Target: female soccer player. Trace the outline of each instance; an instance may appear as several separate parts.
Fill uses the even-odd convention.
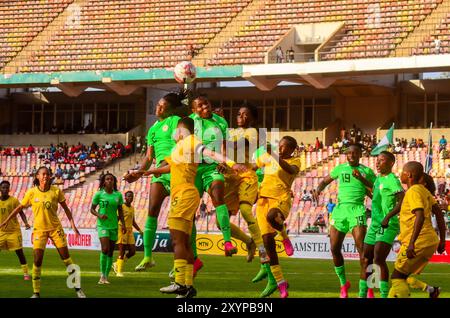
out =
[[[30,277],[28,273],[28,267],[22,247],[22,236],[20,226],[17,218],[13,218],[4,229],[0,229],[0,250],[6,250],[15,251],[21,265],[24,275],[24,280],[30,280]],[[6,219],[13,210],[20,204],[17,198],[9,195],[10,189],[10,182],[4,179],[0,184],[0,190],[1,194],[0,203],[0,222]],[[22,210],[19,214],[27,230],[31,228],[23,211]]]
[[[272,294],[278,288],[282,299],[288,297],[288,285],[284,278],[280,267],[276,250],[275,236],[280,232],[285,231],[284,221],[286,220],[289,214],[291,206],[291,186],[301,168],[300,158],[291,156],[297,147],[297,142],[293,137],[285,136],[280,140],[279,149],[279,155],[275,154],[272,150],[271,154],[266,153],[257,159],[256,163],[258,167],[264,167],[265,176],[260,188],[256,211],[257,219],[264,243],[265,248],[270,258],[270,269],[267,269],[268,278],[268,283],[264,291],[262,292],[261,297],[266,297]]]
[[[126,233],[124,236],[120,230],[118,234],[118,239],[117,243],[119,248],[119,255],[117,261],[113,264],[113,268],[116,273],[116,277],[123,277],[123,267],[126,261],[135,255],[135,241],[133,233],[133,227],[141,233],[143,233],[135,220],[135,211],[133,206],[131,205],[133,201],[134,197],[134,193],[131,191],[127,191],[125,194],[125,204],[122,205],[122,208],[124,216],[125,224],[119,222],[119,228],[126,228]],[[125,256],[125,253],[128,249],[128,252]]]
[[[149,169],[155,159],[157,168],[161,167],[167,164],[163,158],[170,156],[172,150],[176,144],[172,137],[176,129],[180,117],[173,114],[179,109],[183,108],[182,100],[186,97],[182,94],[170,93],[161,98],[156,106],[156,110],[155,114],[159,120],[148,130],[147,139],[148,146],[146,158],[141,162],[141,166],[138,171],[127,174],[124,178],[127,182],[131,183],[136,181],[143,175],[144,171]],[[153,175],[149,195],[150,199],[149,206],[148,215],[143,232],[144,258],[135,269],[137,271],[143,271],[155,265],[152,255],[152,250],[156,236],[158,218],[162,204],[165,198],[170,195],[170,174],[163,174],[157,177]],[[195,249],[195,240],[193,240],[194,247]]]
[[[195,296],[197,292],[193,286],[194,256],[190,240],[195,214],[198,208],[200,202],[200,198],[198,190],[195,185],[195,178],[199,164],[196,160],[203,155],[221,162],[225,162],[226,158],[206,148],[194,134],[194,122],[190,117],[185,117],[179,121],[177,131],[175,137],[177,144],[171,155],[165,159],[170,166],[153,169],[144,173],[147,175],[159,175],[165,173],[171,172],[171,199],[168,223],[174,250],[174,254],[175,282],[169,286],[160,289],[161,293],[178,294],[180,298],[191,298]],[[246,169],[237,165],[234,168]]]
[[[117,189],[117,178],[109,172],[101,177],[100,182],[99,189],[92,199],[91,213],[97,217],[97,225],[98,235],[101,245],[100,264],[101,276],[98,284],[109,284],[108,278],[112,264],[112,259],[116,242],[118,238],[118,216],[122,225],[125,224],[122,207],[123,201],[123,196]],[[127,230],[124,226],[121,229],[122,234],[125,235]],[[100,206],[98,213],[96,209],[99,204]]]
[[[21,211],[27,207],[31,206],[34,217],[33,232],[33,244],[34,264],[32,272],[33,295],[32,298],[40,298],[41,274],[41,269],[44,253],[48,239],[50,238],[57,249],[61,258],[66,266],[74,264],[69,254],[65,234],[60,221],[57,216],[58,204],[63,208],[73,230],[77,236],[80,234],[73,220],[72,214],[65,201],[64,193],[57,187],[51,185],[51,173],[47,167],[40,167],[37,171],[33,184],[35,186],[27,191],[20,205],[16,207],[6,220],[0,225],[0,229],[4,226]],[[78,297],[82,299],[86,297],[83,291],[79,288],[75,288]]]

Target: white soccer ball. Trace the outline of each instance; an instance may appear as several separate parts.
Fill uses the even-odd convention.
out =
[[[177,82],[183,84],[187,84],[191,83],[195,80],[196,76],[196,69],[195,65],[191,62],[187,61],[184,61],[177,64],[174,69],[174,77]]]

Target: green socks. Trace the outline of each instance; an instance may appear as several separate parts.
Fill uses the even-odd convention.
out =
[[[343,264],[342,266],[336,267],[335,266],[335,271],[339,279],[340,283],[341,286],[345,285],[347,280],[346,277],[345,272],[345,268]]]
[[[108,256],[106,254],[100,253],[100,270],[102,275],[106,277],[107,259]]]
[[[113,261],[113,258],[108,256],[106,256],[106,267],[105,276],[108,277],[110,273]]]
[[[227,206],[224,204],[217,207],[216,208],[216,215],[217,221],[219,224],[225,242],[231,242],[231,231],[229,214]]]
[[[144,257],[150,259],[152,256],[152,251],[156,236],[157,225],[158,219],[157,221],[157,217],[148,216],[145,225],[143,233],[144,256]]]
[[[388,298],[389,290],[389,282],[387,281],[380,281],[380,290],[381,298]]]
[[[193,251],[194,259],[197,259],[198,255],[197,253],[196,240],[196,236],[197,232],[196,231],[196,226],[194,221],[193,224],[190,240],[191,240],[191,246]]]
[[[368,289],[367,282],[366,280],[360,279],[359,282],[359,298],[366,298],[367,296]]]

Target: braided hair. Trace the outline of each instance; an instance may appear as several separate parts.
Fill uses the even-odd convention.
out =
[[[112,176],[114,181],[113,182],[113,189],[114,191],[118,191],[117,182],[117,177],[110,173],[105,173],[107,174],[102,175],[100,179],[99,189],[102,190],[104,190],[106,178],[108,176]]]

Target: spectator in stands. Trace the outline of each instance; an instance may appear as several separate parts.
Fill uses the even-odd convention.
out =
[[[448,178],[450,177],[450,164],[449,164],[446,170],[445,176]]]
[[[69,174],[67,169],[65,169],[63,170],[62,179],[64,180],[68,180],[69,178]]]
[[[283,52],[280,45],[278,48],[277,46],[276,53],[276,63],[283,63],[284,59],[283,54]]]
[[[113,148],[113,146],[107,142],[106,143],[104,147],[106,150],[109,150]]]
[[[305,191],[304,189],[303,194],[301,199],[304,201],[312,201],[312,197],[310,193],[309,192],[308,193],[306,189]]]
[[[200,212],[200,217],[203,218],[206,216],[207,212],[207,206],[204,201],[205,200],[202,200],[199,208]]]
[[[441,40],[439,39],[434,39],[434,43],[435,47],[434,50],[435,54],[440,54],[441,44]]]
[[[439,141],[439,151],[441,151],[445,149],[446,149],[447,143],[447,141],[444,135],[442,135],[441,139]]]
[[[417,148],[417,143],[415,138],[412,138],[411,141],[408,146],[410,148]]]
[[[323,233],[326,225],[325,220],[323,214],[320,213],[317,217],[314,223],[314,227],[315,226],[320,228],[320,232]]]
[[[346,136],[346,131],[344,127],[342,127],[340,131],[340,140],[342,141]]]
[[[305,146],[303,142],[301,142],[299,146],[299,152],[303,152],[305,150]]]
[[[446,185],[446,181],[443,181],[445,182],[439,184],[438,187],[438,196],[442,196],[445,195]]]
[[[315,188],[311,191],[310,192],[312,199],[313,205],[316,206],[318,205],[317,196],[318,198],[317,193]]]
[[[417,147],[420,148],[425,148],[425,145],[422,139],[418,139],[417,142]]]
[[[27,153],[31,154],[35,153],[35,149],[32,145],[31,143],[27,149]]]
[[[315,142],[315,150],[317,151],[322,148],[320,146],[321,144],[319,140],[318,137],[316,137]]]
[[[60,177],[61,177],[63,173],[63,168],[62,170],[61,165],[58,165],[56,169],[56,171],[55,176]]]

